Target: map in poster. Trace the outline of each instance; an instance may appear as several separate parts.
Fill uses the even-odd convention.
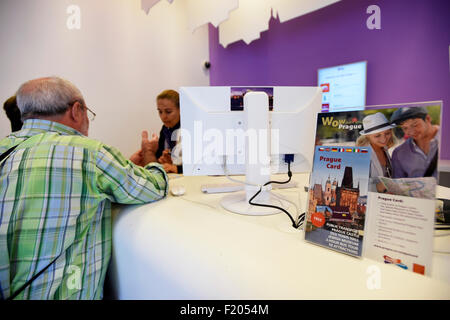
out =
[[[436,179],[432,177],[405,178],[397,179],[391,179],[384,177],[380,177],[381,182],[383,183],[386,188],[386,192],[390,194],[394,194],[404,196],[427,199],[434,199],[436,192]]]

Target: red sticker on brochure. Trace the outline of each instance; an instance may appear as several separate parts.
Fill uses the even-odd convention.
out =
[[[325,216],[320,212],[316,212],[312,214],[311,219],[311,223],[315,226],[319,228],[321,228],[325,223]]]
[[[425,266],[413,263],[413,272],[414,272],[424,275],[425,273]]]

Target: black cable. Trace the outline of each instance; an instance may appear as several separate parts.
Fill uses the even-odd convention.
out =
[[[278,181],[270,181],[264,184],[263,186],[265,186],[272,183],[282,184],[286,184],[290,182],[292,175],[292,173],[290,169],[290,162],[288,162],[288,173],[287,171],[288,177],[289,177],[287,181],[282,182]]]
[[[298,220],[302,220],[298,223],[295,222],[290,213],[286,210],[280,207],[272,205],[265,204],[253,203],[252,200],[260,194],[262,190],[262,187],[260,187],[259,191],[256,192],[249,201],[249,204],[256,206],[273,208],[282,211],[287,214],[290,219],[292,223],[293,227],[297,229],[300,225],[300,222],[303,221],[302,219],[304,219],[304,214],[303,214],[298,218],[302,217],[303,218]],[[292,173],[290,169],[290,162],[288,162],[288,180],[283,182],[277,181],[270,181],[264,184],[263,187],[268,185],[269,184],[274,183],[281,184],[285,184],[290,182],[292,175]]]
[[[435,230],[450,230],[450,227],[434,227]]]

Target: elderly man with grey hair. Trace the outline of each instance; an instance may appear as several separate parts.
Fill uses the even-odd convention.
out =
[[[55,77],[34,79],[23,84],[16,93],[17,101],[24,123],[20,131],[14,132],[0,142],[0,299],[102,299],[103,285],[111,253],[111,203],[141,204],[159,200],[167,195],[168,183],[167,175],[156,161],[155,152],[159,142],[155,139],[149,140],[147,133],[143,131],[141,149],[128,160],[117,150],[100,142],[87,137],[90,121],[95,114],[88,108],[79,90],[71,82]]]

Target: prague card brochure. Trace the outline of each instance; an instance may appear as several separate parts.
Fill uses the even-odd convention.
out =
[[[305,233],[305,240],[340,252],[355,256],[361,256],[365,222],[370,165],[371,147],[316,146],[310,183]]]

